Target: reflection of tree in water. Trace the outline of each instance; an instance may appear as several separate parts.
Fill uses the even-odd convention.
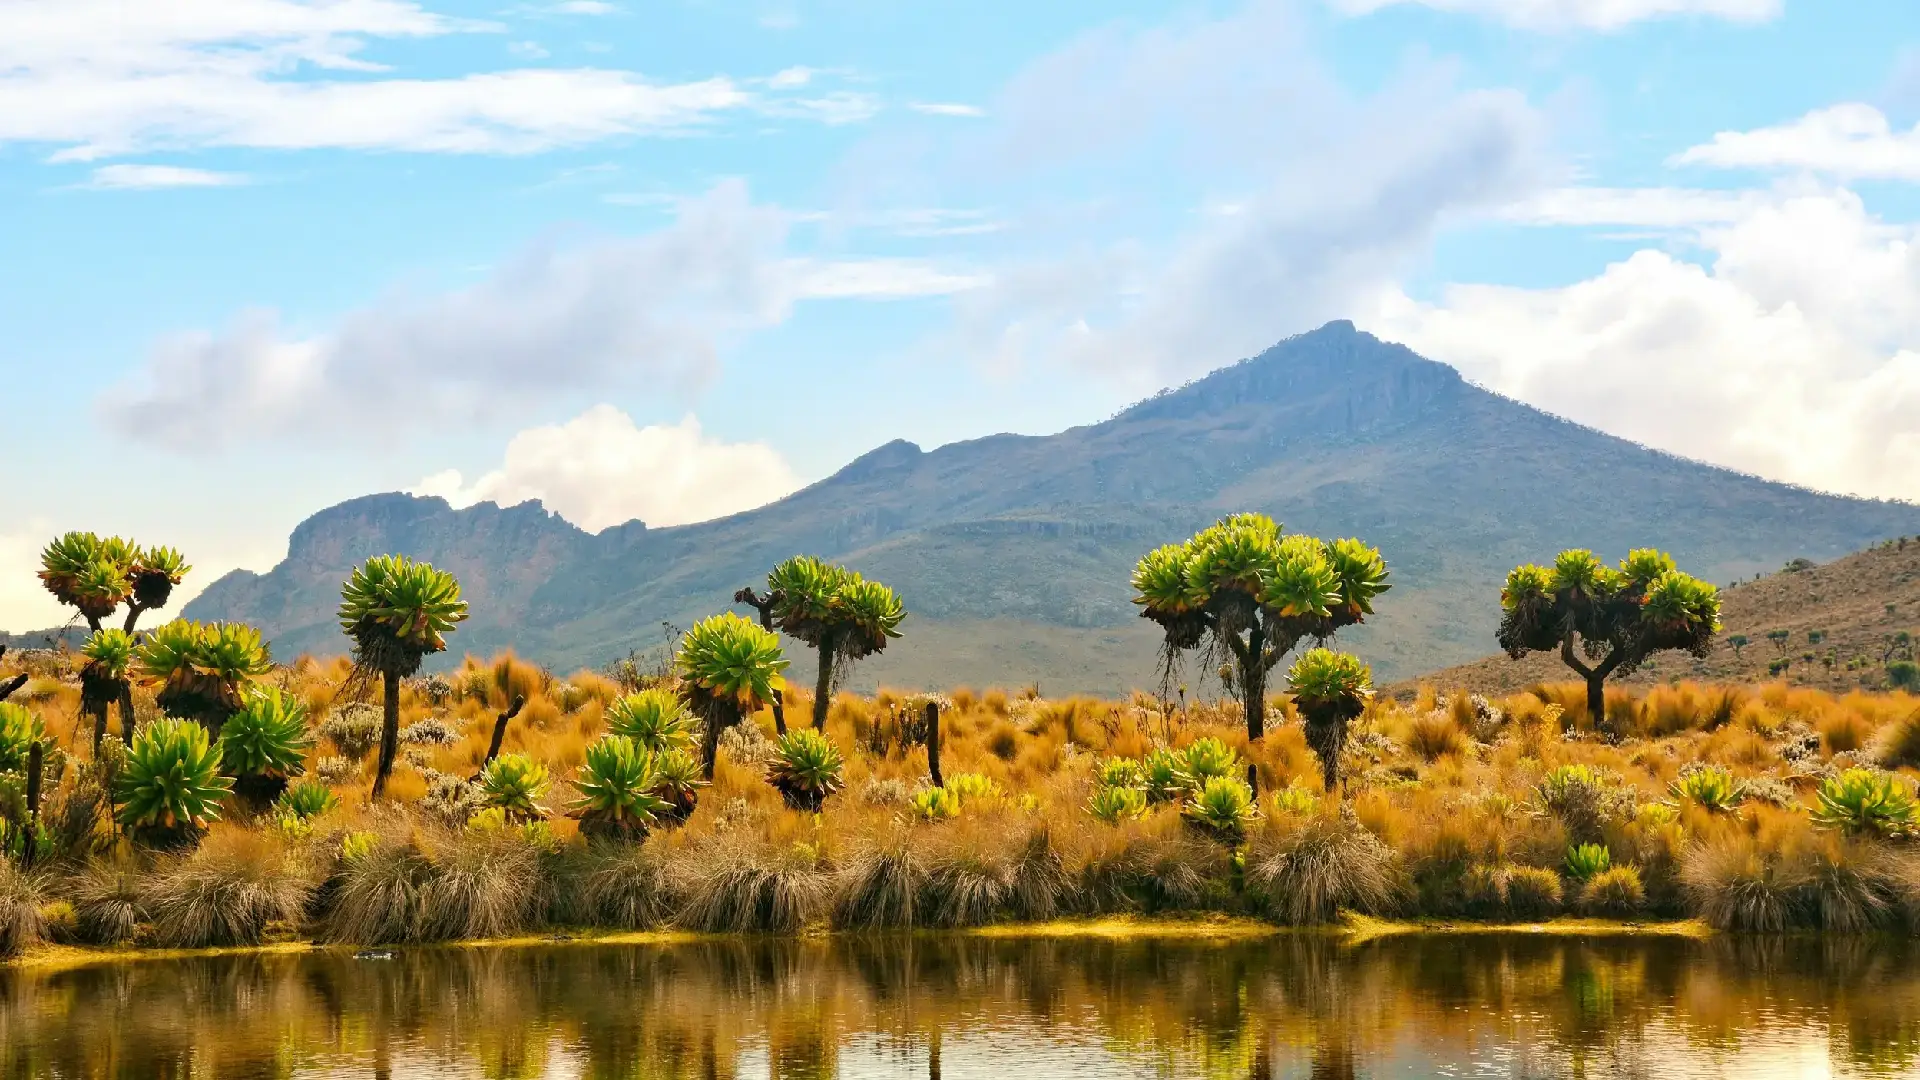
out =
[[[0,975],[0,1077],[285,1077],[304,1069],[354,1067],[389,1076],[425,1075],[452,1064],[495,1078],[541,1077],[567,1058],[587,1078],[738,1076],[744,1052],[765,1053],[773,1077],[829,1078],[870,1048],[925,1062],[929,1076],[954,1071],[972,1036],[995,1031],[1111,1055],[1120,1074],[1355,1077],[1381,1059],[1463,1061],[1494,1045],[1512,1051],[1529,1075],[1635,1075],[1669,1053],[1739,1054],[1759,1022],[1825,1034],[1834,1057],[1867,1074],[1908,1075],[1920,1060],[1920,946],[1899,939],[1729,938],[1705,942],[1474,936],[1389,938],[1353,946],[1313,933],[1243,941],[985,938],[918,934],[827,939],[745,939],[677,945],[411,950],[392,962],[356,961],[342,953],[206,958]]]

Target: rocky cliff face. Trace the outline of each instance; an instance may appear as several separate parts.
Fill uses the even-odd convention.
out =
[[[735,588],[758,580],[776,560],[802,551],[842,560],[900,588],[911,610],[907,638],[860,670],[862,678],[908,685],[1017,684],[1044,678],[1053,689],[1118,690],[1150,681],[1151,635],[1129,602],[1128,575],[1138,555],[1232,510],[1265,510],[1298,531],[1365,538],[1383,548],[1397,582],[1372,624],[1348,636],[1388,679],[1464,661],[1488,652],[1505,569],[1577,544],[1616,558],[1630,546],[1663,545],[1692,570],[1719,581],[1776,568],[1790,557],[1834,558],[1886,537],[1920,532],[1920,507],[1823,495],[1671,457],[1541,413],[1468,384],[1451,369],[1337,322],[1095,424],[1044,437],[1000,435],[926,451],[896,440],[778,503],[721,520],[660,530],[633,523],[589,536],[534,504],[452,510],[443,500],[377,494],[322,511],[294,532],[287,560],[266,575],[229,574],[188,607],[192,618],[241,618],[263,627],[281,656],[345,648],[332,617],[341,579],[366,555],[392,551],[428,559],[459,574],[474,609],[454,648],[482,652],[507,646],[557,666],[597,664],[658,640],[662,620],[681,623],[726,607]]]

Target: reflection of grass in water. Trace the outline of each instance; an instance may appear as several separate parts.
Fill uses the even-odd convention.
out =
[[[552,1047],[581,1060],[584,1076],[679,1075],[727,1074],[740,1045],[764,1046],[780,1076],[834,1076],[853,1036],[870,1035],[890,1045],[924,1047],[932,1029],[982,1032],[1016,1023],[1054,1038],[1090,1039],[1146,1072],[1242,1077],[1260,1061],[1314,1059],[1330,1067],[1416,1046],[1438,1059],[1456,1059],[1473,1046],[1518,1038],[1600,1066],[1630,1067],[1645,1035],[1669,1030],[1699,1050],[1737,1051],[1762,1021],[1774,1039],[1797,1028],[1826,1033],[1837,1059],[1890,1075],[1920,1059],[1920,983],[1915,944],[1894,938],[1846,944],[1803,939],[1565,939],[1519,936],[1400,936],[1348,946],[1329,934],[1280,934],[1251,939],[1025,938],[919,934],[821,939],[706,940],[677,945],[411,950],[392,962],[354,961],[343,953],[241,956],[12,974],[0,1001],[10,1066],[23,1075],[148,1076],[176,1065],[178,1075],[284,1075],[287,1061],[364,1061],[383,1043],[415,1065],[460,1063],[494,1077],[536,1077],[557,1066]]]

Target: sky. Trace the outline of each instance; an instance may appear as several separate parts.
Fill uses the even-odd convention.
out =
[[[590,532],[634,518],[662,527],[767,503],[895,437],[929,447],[1000,432],[1047,433],[1089,422],[1337,317],[1454,366],[1474,382],[1586,424],[1694,458],[1825,490],[1920,501],[1920,5],[1906,0],[1262,0],[1194,3],[841,0],[0,0],[0,385],[9,445],[0,516],[0,629],[22,631],[65,621],[33,576],[41,546],[60,531],[86,529],[181,548],[195,565],[181,596],[234,568],[270,569],[299,520],[342,499],[393,489],[509,504],[533,498]]]

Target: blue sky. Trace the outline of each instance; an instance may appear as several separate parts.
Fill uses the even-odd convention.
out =
[[[775,498],[896,436],[928,446],[1002,431],[1047,432],[1086,422],[1333,318],[1348,318],[1539,406],[1683,454],[1826,489],[1920,499],[1920,48],[1920,6],[1893,0],[1278,0],[1247,3],[900,3],[895,0],[539,0],[520,4],[294,0],[0,0],[0,348],[14,461],[0,534],[0,629],[25,630],[59,617],[30,577],[40,544],[69,527],[117,531],[187,550],[199,585],[236,566],[267,569],[300,518],[358,493],[401,489],[507,502],[536,497],[583,527],[699,520]]]

